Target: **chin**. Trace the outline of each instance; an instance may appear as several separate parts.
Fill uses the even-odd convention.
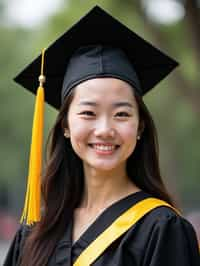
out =
[[[123,167],[122,164],[123,163],[117,163],[105,162],[101,162],[94,164],[96,163],[88,163],[87,161],[86,165],[87,163],[87,167],[95,169],[97,171],[103,172],[108,171],[112,171]]]

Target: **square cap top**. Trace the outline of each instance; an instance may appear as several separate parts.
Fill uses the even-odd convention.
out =
[[[171,58],[132,31],[97,5],[84,16],[53,43],[49,47],[45,52],[44,75],[46,76],[45,91],[45,101],[57,109],[59,109],[61,105],[61,94],[63,81],[70,59],[76,50],[83,46],[94,45],[107,45],[119,48],[124,51],[129,61],[133,66],[141,85],[141,95],[143,95],[149,91],[172,71],[178,64],[175,60]],[[14,78],[15,81],[27,89],[35,94],[38,86],[38,76],[40,75],[41,63],[41,55],[40,55],[20,73]]]

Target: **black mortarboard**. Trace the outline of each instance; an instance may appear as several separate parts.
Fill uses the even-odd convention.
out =
[[[147,42],[100,8],[96,6],[59,38],[47,49],[18,75],[14,80],[37,95],[32,135],[27,192],[22,220],[29,224],[36,222],[40,220],[40,179],[42,164],[42,145],[43,111],[44,100],[57,109],[59,109],[64,98],[74,86],[85,80],[97,77],[115,77],[123,80],[131,84],[134,89],[142,96],[150,90],[174,69],[178,63]],[[38,79],[39,75],[40,86],[37,91]],[[42,86],[45,81],[45,88]]]
[[[66,70],[70,73],[65,80],[65,90],[67,85],[71,88],[75,84],[91,77],[104,76],[115,76],[125,80],[132,84],[138,91],[142,95],[149,91],[175,68],[179,64],[175,61],[143,39],[99,7],[96,6],[90,11],[59,38],[45,51],[45,74],[46,78],[45,89],[45,101],[55,108],[59,109],[61,102],[61,93],[63,86],[63,79],[66,74]],[[41,56],[39,56],[14,79],[18,83],[35,94],[38,82],[38,76],[40,72]],[[116,49],[110,49],[110,47],[122,49],[118,53]],[[90,52],[89,47],[92,49]],[[137,81],[138,76],[139,82]]]

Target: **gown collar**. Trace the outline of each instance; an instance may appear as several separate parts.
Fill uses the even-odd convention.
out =
[[[71,219],[63,236],[58,243],[56,249],[56,265],[72,265],[83,251],[83,250],[87,248],[93,240],[94,240],[107,228],[124,212],[132,206],[142,200],[151,196],[151,195],[143,191],[139,191],[131,194],[115,202],[105,209],[95,220],[83,233],[78,240],[72,243],[73,219]]]
[[[59,242],[59,244],[64,243],[76,248],[80,245],[82,246],[83,244],[87,246],[88,245],[100,234],[124,212],[129,208],[140,201],[146,198],[150,197],[151,196],[147,193],[143,191],[139,191],[131,194],[115,202],[105,209],[95,220],[83,233],[78,240],[73,243],[72,242],[73,219],[71,219],[64,234],[64,235]]]

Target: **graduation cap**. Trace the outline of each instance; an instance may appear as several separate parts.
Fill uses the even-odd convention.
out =
[[[33,128],[29,170],[28,185],[24,211],[21,219],[24,220],[29,224],[40,220],[40,188],[40,184],[39,177],[41,172],[43,112],[44,99],[48,103],[54,108],[59,109],[68,93],[78,84],[88,79],[100,77],[114,77],[128,82],[139,95],[143,96],[171,72],[178,64],[177,62],[153,46],[128,28],[109,14],[99,7],[95,6],[83,17],[69,29],[38,57],[19,74],[13,79],[18,83],[24,87],[37,95],[36,100]],[[38,89],[38,75],[39,77],[40,85]],[[42,86],[45,82],[45,88]]]

